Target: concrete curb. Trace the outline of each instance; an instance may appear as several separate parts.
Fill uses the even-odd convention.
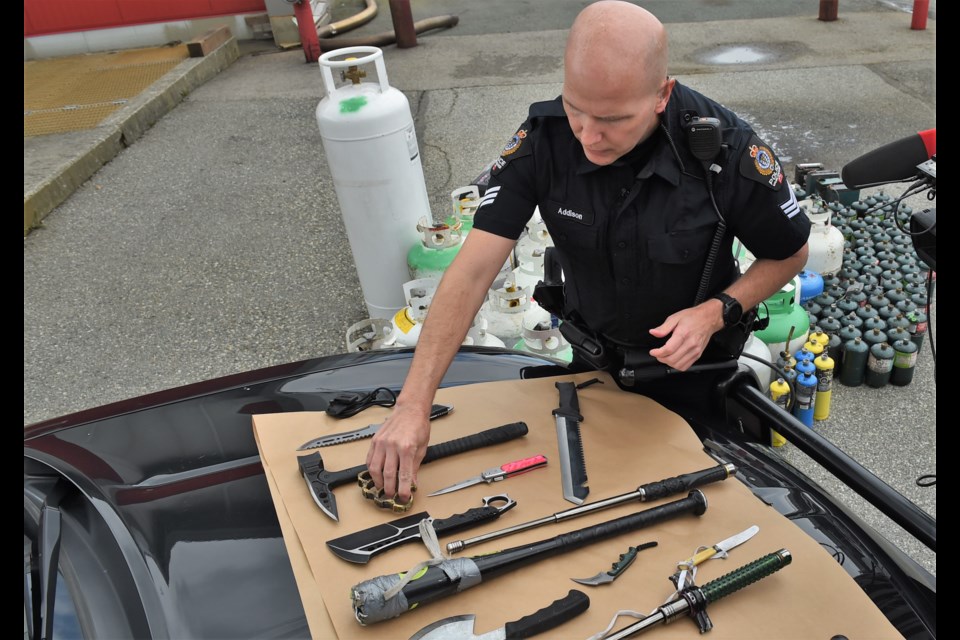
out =
[[[41,223],[44,217],[68,198],[75,190],[124,149],[132,144],[161,118],[179,104],[187,94],[221,72],[240,57],[239,44],[234,36],[207,56],[185,60],[124,107],[111,115],[97,127],[83,136],[73,157],[69,158],[40,184],[24,193],[24,236]]]

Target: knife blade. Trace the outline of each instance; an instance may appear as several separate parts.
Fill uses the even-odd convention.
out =
[[[301,451],[344,443],[371,437],[382,427],[382,423],[376,423],[365,427],[349,431],[332,434],[316,438],[306,442],[296,449]],[[429,415],[431,421],[448,414],[453,410],[453,405],[434,404]]]
[[[563,494],[566,500],[578,505],[582,504],[589,493],[588,481],[580,431],[580,427],[583,417],[580,413],[576,385],[572,382],[556,382],[555,385],[559,392],[559,407],[551,412],[555,415]]]
[[[425,511],[390,522],[378,525],[328,541],[327,546],[335,555],[347,561],[362,564],[368,563],[372,557],[402,544],[421,539],[420,522],[431,516]],[[463,513],[456,514],[444,519],[435,519],[432,524],[437,536],[441,536],[470,528],[498,518],[502,514],[518,504],[505,493],[482,498],[483,507],[473,508]]]
[[[428,494],[428,497],[436,496],[459,490],[483,482],[490,483],[495,482],[545,466],[548,462],[546,457],[541,454],[531,457],[519,460],[485,470],[478,475]]]
[[[639,551],[659,545],[655,540],[635,547],[631,545],[626,553],[620,554],[618,561],[614,563],[609,571],[601,572],[590,578],[582,579],[572,578],[573,581],[589,586],[596,586],[611,583],[621,574],[634,562]]]
[[[678,571],[670,578],[678,588],[684,588],[687,575],[692,569],[715,555],[725,556],[727,552],[749,540],[759,532],[759,526],[753,525],[743,531],[721,541],[696,553],[687,560],[677,564]]]

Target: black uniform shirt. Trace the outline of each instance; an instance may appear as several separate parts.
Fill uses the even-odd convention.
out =
[[[597,166],[587,160],[568,123],[560,98],[531,105],[527,120],[507,144],[492,169],[489,185],[475,215],[473,227],[512,239],[519,237],[537,205],[559,253],[565,281],[565,311],[575,310],[590,328],[621,344],[650,347],[663,343],[647,333],[673,312],[692,306],[718,219],[708,193],[702,165],[688,150],[683,124],[694,116],[719,118],[726,147],[715,161],[722,169],[713,179],[714,194],[728,227],[713,272],[708,295],[721,291],[738,276],[731,249],[734,235],[758,258],[784,259],[794,254],[807,240],[810,228],[772,151],[735,114],[697,92],[676,83],[660,125],[648,139],[609,166]]]

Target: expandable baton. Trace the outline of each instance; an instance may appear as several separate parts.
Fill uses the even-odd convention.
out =
[[[722,481],[733,475],[737,469],[734,464],[726,463],[710,468],[641,485],[634,491],[597,501],[580,505],[545,517],[464,540],[452,541],[445,546],[448,553],[454,553],[473,545],[545,525],[559,522],[628,502],[635,501],[643,502],[656,500],[688,491],[710,483]]]

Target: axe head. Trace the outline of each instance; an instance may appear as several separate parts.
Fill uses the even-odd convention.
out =
[[[323,459],[318,451],[307,455],[298,456],[298,465],[311,495],[320,509],[334,520],[338,521],[338,512],[335,497],[327,482],[327,475],[324,470]]]
[[[477,640],[474,630],[475,617],[472,613],[445,618],[435,622],[423,628],[412,636],[410,640]],[[503,628],[500,629],[502,639]]]

